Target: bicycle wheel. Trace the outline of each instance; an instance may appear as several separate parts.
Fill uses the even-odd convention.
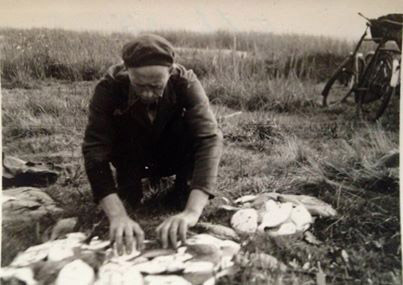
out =
[[[353,68],[353,61],[351,57],[347,57],[342,63],[331,77],[327,82],[321,94],[323,95],[322,105],[325,107],[338,103],[344,102],[348,96],[352,94],[352,88],[356,80],[356,75]]]
[[[391,97],[394,92],[394,88],[390,86],[390,82],[392,75],[392,71],[393,59],[392,55],[387,52],[380,52],[372,63],[369,71],[363,81],[363,85],[361,85],[365,90],[360,92],[358,103],[359,113],[365,119],[372,121],[377,120],[384,112],[389,102]]]

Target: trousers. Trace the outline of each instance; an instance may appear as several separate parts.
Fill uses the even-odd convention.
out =
[[[142,181],[143,178],[147,178],[153,181],[166,177],[175,176],[174,193],[171,195],[177,195],[179,199],[186,199],[190,191],[190,184],[192,177],[194,166],[194,149],[192,141],[188,136],[186,132],[177,135],[174,143],[167,141],[163,143],[163,146],[157,146],[147,150],[148,155],[138,159],[128,156],[122,156],[111,163],[116,171],[116,179],[118,194],[122,199],[126,200],[131,204],[135,205],[139,203],[143,197],[144,191]],[[140,147],[141,151],[146,148]],[[133,153],[140,153],[134,150]]]

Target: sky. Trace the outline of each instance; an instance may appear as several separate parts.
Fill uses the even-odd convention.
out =
[[[356,14],[360,12],[368,17],[373,18],[389,13],[403,13],[403,0],[248,0],[206,0],[202,1],[190,0],[90,0],[0,0],[0,27],[11,27],[26,28],[37,27],[60,28],[72,30],[87,30],[127,32],[137,32],[147,30],[163,29],[167,30],[176,29],[206,32],[222,29],[232,31],[253,31],[283,33],[296,33],[331,36],[342,38],[353,39],[359,37],[365,28],[365,21]]]

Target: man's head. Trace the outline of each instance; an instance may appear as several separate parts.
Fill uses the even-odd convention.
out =
[[[122,52],[122,57],[128,72],[131,84],[133,87],[136,94],[144,103],[148,104],[157,102],[160,97],[162,97],[164,89],[167,83],[168,82],[175,56],[174,50],[172,46],[168,41],[161,37],[156,35],[143,35],[124,45]]]
[[[143,103],[148,104],[156,103],[158,99],[162,97],[164,90],[169,78],[171,69],[170,67],[155,65],[148,66],[133,68],[128,68],[128,72],[131,84],[137,96],[141,99]]]

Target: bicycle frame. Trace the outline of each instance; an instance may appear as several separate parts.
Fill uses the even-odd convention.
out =
[[[355,81],[353,85],[349,91],[341,100],[343,103],[350,95],[354,93],[355,97],[355,102],[358,102],[360,94],[360,92],[364,92],[368,90],[368,88],[362,85],[362,79],[366,77],[371,69],[378,56],[380,52],[396,52],[392,49],[385,48],[385,43],[389,40],[374,38],[366,38],[368,33],[369,23],[366,28],[360,39],[356,45],[354,50],[346,60],[344,63],[346,63],[349,61],[353,61],[354,65],[354,70],[351,72],[357,74]],[[366,63],[364,69],[360,75],[359,73],[358,63],[359,59],[358,52],[361,46],[364,41],[374,41],[376,40],[381,40],[374,52],[369,63]],[[397,86],[400,76],[400,63],[396,60],[393,71],[394,76],[392,76],[390,84],[391,87]],[[324,89],[323,93],[326,91]]]
[[[365,31],[361,36],[354,49],[344,60],[326,83],[322,92],[323,99],[322,106],[328,106],[328,96],[337,94],[334,89],[336,81],[338,81],[345,86],[344,94],[342,100],[338,99],[333,103],[345,103],[350,95],[354,93],[354,100],[357,105],[358,115],[363,109],[364,104],[370,103],[369,108],[373,106],[379,106],[378,110],[375,114],[376,118],[382,115],[391,97],[397,90],[396,86],[399,84],[400,66],[400,57],[396,55],[396,49],[386,47],[386,43],[390,41],[395,41],[398,45],[400,50],[400,44],[394,39],[395,35],[377,31],[373,33],[374,24],[376,20],[367,18],[361,14],[367,21]],[[374,51],[367,54],[365,60],[359,51],[364,41],[371,41],[375,43],[376,47]],[[372,103],[381,98],[380,104],[374,105]],[[369,28],[371,28],[371,37],[367,37]],[[379,88],[386,88],[383,93]],[[372,76],[376,73],[376,78]]]
[[[359,68],[359,62],[360,58],[357,55],[360,48],[367,35],[369,26],[367,24],[367,26],[364,32],[357,43],[355,47],[353,52],[345,59],[339,67],[334,73],[335,74],[339,73],[341,70],[345,69],[349,62],[353,62],[353,70],[351,70],[351,73],[356,74],[355,78],[354,79],[353,86],[350,86],[349,92],[342,98],[341,102],[343,102],[353,93],[354,89],[354,88],[358,83],[360,79]],[[325,87],[323,91],[322,90],[323,101],[322,105],[326,106],[326,99],[333,83],[337,78],[334,76],[332,76],[328,83]]]
[[[356,94],[367,91],[369,89],[365,86],[362,86],[362,79],[367,77],[369,71],[371,70],[372,66],[376,61],[378,57],[381,52],[396,52],[395,50],[387,48],[384,47],[387,41],[387,40],[382,39],[381,43],[379,43],[369,63],[366,63],[364,70],[357,83],[352,89],[353,92],[356,92]],[[397,85],[398,81],[398,74],[400,70],[400,64],[398,60],[396,60],[395,66],[393,70],[394,70],[395,76],[392,76],[390,83],[390,86],[393,87]],[[374,39],[372,38],[371,39],[367,39],[365,40],[373,41]]]
[[[387,52],[396,52],[395,50],[386,48],[384,46],[389,40],[382,38],[366,38],[367,33],[370,26],[371,20],[360,13],[357,13],[362,17],[367,20],[366,29],[364,33],[357,44],[353,54],[357,53],[363,41],[373,41],[375,42],[379,41],[378,45],[369,63],[366,63],[363,73],[359,77],[358,81],[356,82],[356,86],[352,87],[352,92],[348,92],[350,94],[355,91],[366,91],[367,88],[359,86],[362,79],[366,77],[373,64],[376,60],[379,55],[379,53],[384,51]],[[400,76],[400,62],[396,59],[394,59],[393,62],[392,72],[392,76],[390,82],[390,87],[396,87],[398,84]],[[390,22],[395,24],[399,24],[392,21],[384,20],[386,22]]]

